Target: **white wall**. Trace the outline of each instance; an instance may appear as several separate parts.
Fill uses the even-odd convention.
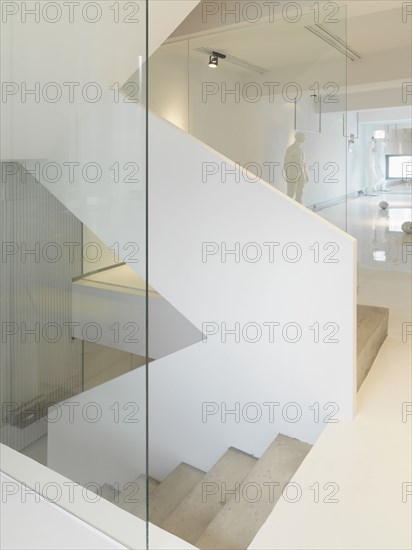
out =
[[[256,344],[241,337],[237,343],[232,336],[222,342],[219,334],[210,337],[206,343],[199,343],[151,363],[149,379],[150,460],[151,474],[162,480],[181,460],[206,470],[231,444],[258,457],[279,432],[310,442],[314,441],[323,428],[325,411],[321,411],[321,421],[316,421],[310,408],[316,401],[322,407],[331,402],[339,406],[336,420],[351,419],[355,405],[355,288],[355,243],[353,239],[262,182],[250,183],[242,173],[237,181],[222,182],[220,171],[203,183],[201,176],[205,162],[234,169],[229,161],[186,133],[153,115],[150,119],[151,185],[149,246],[151,283],[180,313],[201,330],[204,323],[246,324],[252,322],[264,328],[263,323],[298,323],[302,328],[302,339],[293,345],[278,335],[272,342],[267,331]],[[123,448],[118,430],[135,446],[139,428],[133,425],[91,427],[83,419],[73,425],[67,420],[50,428],[50,463],[55,470],[60,468],[58,457],[65,453],[65,466],[70,477],[86,479],[95,475],[94,464],[107,451],[114,456],[113,446]],[[267,255],[256,263],[230,257],[225,264],[217,254],[202,262],[202,245],[205,241],[233,247],[237,241],[242,246],[247,243],[280,242],[274,254],[288,243],[295,242],[302,248],[303,258],[297,263],[286,262],[280,253],[272,263]],[[267,415],[254,424],[243,417],[236,423],[231,416],[225,423],[218,414],[202,419],[202,402],[212,402],[232,408],[237,401],[243,406],[252,401],[266,411],[265,402],[279,402],[274,420]],[[79,398],[107,403],[108,396],[126,398],[141,387],[139,369],[100,387]],[[334,322],[339,326],[339,343],[313,343],[309,326]],[[290,402],[296,402],[303,415],[296,423],[277,413]],[[323,263],[323,246],[332,241],[339,247],[338,263]],[[137,475],[139,466],[133,452],[123,455],[131,474]],[[322,258],[319,263],[314,262],[309,247],[320,242]],[[110,470],[103,464],[100,471],[101,480],[117,467],[114,461]],[[89,456],[86,465],[78,448]],[[140,264],[130,264],[133,269],[140,270]]]
[[[73,333],[74,337],[145,357],[146,353],[146,304],[145,287],[138,289],[113,287],[109,285],[94,283],[88,280],[74,282],[71,288],[72,304],[72,321],[79,324],[74,327]],[[148,306],[150,312],[148,329],[150,337],[150,357],[155,359],[159,358],[196,343],[202,339],[202,334],[169,303],[156,293],[150,292]]]
[[[149,236],[150,240],[152,284],[199,328],[204,322],[226,323],[262,323],[268,320],[283,323],[294,320],[306,328],[313,318],[336,319],[343,332],[340,344],[311,345],[308,333],[297,346],[278,339],[271,343],[264,336],[254,345],[242,338],[237,342],[230,336],[225,344],[219,334],[209,338],[207,343],[199,344],[151,364],[151,398],[166,405],[150,411],[152,465],[160,465],[160,449],[176,448],[180,456],[192,456],[194,465],[210,463],[229,444],[259,456],[277,431],[312,442],[323,428],[307,417],[294,424],[281,420],[273,424],[264,421],[256,423],[223,423],[215,416],[205,423],[201,418],[201,402],[208,401],[232,405],[236,402],[297,401],[304,408],[315,402],[335,401],[340,406],[342,417],[350,418],[354,407],[353,377],[354,367],[355,302],[354,291],[355,243],[353,239],[304,209],[271,187],[261,183],[252,184],[241,176],[239,182],[229,181],[223,184],[220,172],[202,183],[196,176],[207,162],[227,162],[224,158],[160,119],[152,118],[151,127],[153,160],[162,157],[164,162],[156,162],[151,168],[153,178]],[[233,247],[233,243],[263,243],[273,239],[281,243],[298,242],[306,251],[311,242],[338,242],[342,255],[338,264],[315,264],[307,257],[297,264],[258,262],[233,261],[233,255],[223,264],[217,254],[204,263],[200,257],[203,242],[209,241]],[[167,376],[175,377],[191,389],[176,409],[174,396],[167,391]],[[179,433],[179,442],[172,440],[172,425],[187,426]],[[187,166],[183,174],[180,169],[183,158],[191,159],[192,177]],[[162,225],[166,219],[169,230],[167,242],[162,237]],[[184,433],[196,434],[197,446],[193,446]],[[167,170],[171,184],[166,189],[161,185]],[[178,267],[171,263],[171,258],[180,258]],[[217,446],[213,454],[211,441]],[[184,215],[185,224],[178,223]]]
[[[70,136],[71,148],[65,148],[66,161],[76,160],[77,135],[76,124],[98,107],[100,101],[94,102],[92,88],[89,95],[84,90],[91,83],[95,83],[102,94],[102,100],[120,105],[114,93],[160,45],[195,6],[199,0],[173,0],[173,6],[166,0],[150,2],[149,31],[149,51],[146,53],[146,2],[141,0],[129,5],[117,4],[113,6],[102,0],[84,10],[82,6],[62,6],[58,13],[55,8],[33,3],[9,5],[1,24],[2,36],[2,79],[13,93],[4,96],[2,107],[2,158],[10,159],[29,158],[50,158],[60,140]],[[24,95],[24,89],[34,89],[37,82],[39,87],[38,97]],[[48,88],[50,83],[56,83],[62,95],[60,100],[54,101],[55,87]],[[76,83],[73,101],[69,94],[67,82]],[[37,10],[36,15],[24,15],[25,6],[28,12]],[[100,142],[105,141],[100,133]]]
[[[315,60],[307,66],[301,66],[270,72],[262,76],[221,62],[218,70],[210,70],[207,66],[207,56],[193,50],[202,44],[202,38],[189,41],[175,42],[162,46],[151,60],[151,109],[159,115],[178,125],[232,160],[246,166],[285,193],[287,186],[282,172],[285,152],[294,139],[294,104],[286,100],[277,92],[290,82],[296,82],[306,91],[314,82],[319,81],[323,100],[331,88],[322,91],[322,86],[331,81],[338,83],[340,90],[344,90],[346,83],[346,61],[332,64],[327,54],[324,59]],[[305,154],[307,167],[310,180],[304,190],[304,205],[311,206],[336,199],[358,191],[363,187],[361,174],[352,159],[347,169],[347,141],[343,136],[343,113],[346,109],[345,96],[337,96],[340,103],[334,112],[328,112],[329,104],[322,104],[322,133],[313,133],[318,128],[313,125],[300,127],[302,118],[298,117],[298,129],[306,130]],[[270,99],[265,82],[281,82],[274,97]],[[239,87],[239,97],[223,93],[224,85],[229,91]],[[260,89],[263,93],[261,98],[254,102],[255,89]],[[168,94],[169,85],[165,90],[165,81],[171,84],[172,94]],[[175,73],[170,74],[170,66],[178,68]],[[183,121],[187,110],[188,125]],[[360,148],[355,145],[353,158]],[[272,170],[269,163],[276,163]],[[187,91],[189,86],[189,102]]]
[[[150,57],[149,84],[150,95],[149,104],[151,109],[156,112],[160,113],[168,120],[179,127],[187,131],[189,122],[189,114],[188,110],[189,100],[189,72],[188,43],[182,41],[163,45]]]
[[[134,481],[138,476],[146,471],[145,378],[145,369],[140,368],[85,392],[64,403],[52,407],[49,411],[47,461],[47,466],[79,484],[93,483],[100,485],[107,483],[122,490],[127,488],[124,484]]]

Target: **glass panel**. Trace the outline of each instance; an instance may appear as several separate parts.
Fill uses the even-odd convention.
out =
[[[346,119],[346,65],[357,55],[346,49],[346,22],[344,5],[315,3],[311,6],[292,2],[271,21],[247,22],[230,30],[204,34],[189,41],[190,68],[189,77],[189,132],[237,163],[309,208],[317,211],[340,227],[346,230],[346,195],[352,191],[347,189],[346,162],[348,143],[343,126]],[[218,60],[218,68],[211,70],[208,66],[208,55],[214,51],[227,56]]]
[[[305,274],[301,265],[290,281],[296,291],[296,298],[283,305],[278,277],[284,269],[279,262],[267,260],[283,238],[300,239],[300,225],[295,226],[278,211],[267,212],[272,203],[301,215],[302,209],[290,204],[283,193],[346,229],[346,159],[349,139],[343,135],[346,116],[346,57],[339,38],[346,39],[346,10],[334,3],[315,3],[291,2],[291,10],[253,22],[225,19],[221,12],[216,16],[218,29],[207,27],[202,9],[195,10],[185,28],[199,30],[188,39],[175,35],[151,58],[150,109],[197,139],[157,122],[170,139],[166,143],[171,178],[155,188],[154,201],[164,215],[151,222],[158,237],[153,239],[172,267],[155,256],[151,269],[151,284],[162,283],[157,292],[185,312],[202,333],[201,342],[154,362],[150,372],[151,473],[168,487],[181,483],[176,491],[182,500],[167,518],[157,493],[149,503],[149,520],[200,548],[209,546],[247,548],[255,534],[245,526],[243,540],[233,543],[231,524],[238,508],[271,494],[270,483],[281,481],[268,473],[273,464],[267,464],[265,482],[259,486],[253,473],[246,477],[267,446],[280,430],[289,430],[300,410],[287,383],[293,384],[280,367],[284,360],[296,374],[291,351],[277,341],[268,343],[267,335],[281,324],[267,320],[259,325],[257,318],[265,309],[261,288],[265,287],[275,318],[283,306],[288,316],[293,308],[299,317],[305,314],[298,297]],[[240,10],[248,4],[250,11],[267,3],[219,2],[220,9]],[[290,399],[290,416],[274,396],[284,395],[272,380],[276,379]],[[323,238],[322,227],[331,228],[318,220],[313,235],[314,242]],[[285,222],[273,234],[270,220],[278,217]],[[315,385],[307,371],[301,373],[310,392]],[[305,227],[305,220],[315,218],[306,211],[298,221]],[[334,243],[327,242],[326,254],[335,254]],[[242,481],[249,485],[250,493],[240,491]],[[255,183],[260,179],[277,189],[271,189]],[[320,23],[323,36],[312,33]],[[174,212],[184,212],[176,223]],[[262,208],[262,219],[253,208]],[[184,248],[175,243],[183,237]],[[319,261],[319,274],[326,267]],[[294,437],[303,436],[298,427]],[[171,224],[165,230],[164,217]],[[179,332],[170,325],[170,334]],[[182,154],[178,146],[188,146]],[[264,234],[263,243],[255,242]],[[289,285],[284,291],[291,297]],[[150,319],[155,314],[149,306]],[[313,298],[310,291],[304,300]],[[249,518],[255,513],[248,508]]]
[[[371,279],[379,275],[367,270],[374,269],[392,271],[392,276],[401,277],[400,272],[410,273],[411,267],[410,255],[411,237],[409,232],[409,225],[412,219],[412,188],[411,184],[412,166],[412,151],[410,106],[404,106],[395,112],[387,109],[377,109],[358,114],[360,121],[360,142],[357,155],[349,156],[353,170],[357,170],[362,176],[364,182],[358,200],[349,202],[349,223],[350,231],[358,240],[358,251],[361,283]],[[392,118],[395,114],[399,117],[395,122]]]
[[[2,12],[2,87],[3,91],[0,208],[2,255],[0,285],[1,341],[1,443],[49,467],[51,484],[56,472],[87,488],[72,496],[70,487],[56,481],[58,492],[45,496],[129,547],[146,548],[147,532],[144,513],[130,532],[121,531],[115,505],[127,510],[146,503],[146,333],[146,109],[142,101],[146,84],[146,46],[147,0],[111,2],[101,1],[87,3],[35,2],[10,2]],[[95,503],[108,506],[103,498],[113,504],[113,514],[101,513]],[[44,494],[42,484],[35,489]]]

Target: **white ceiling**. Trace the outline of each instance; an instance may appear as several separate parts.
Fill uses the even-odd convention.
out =
[[[222,51],[269,70],[277,68],[305,65],[321,60],[335,60],[343,66],[346,62],[345,56],[305,29],[305,25],[313,25],[313,14],[303,17],[299,23],[293,24],[280,20],[270,23],[240,25],[216,29],[200,35],[193,34],[190,42],[192,50],[201,47]],[[402,21],[402,2],[395,0],[390,2],[382,1],[357,0],[346,3],[348,19],[336,24],[322,24],[329,30],[342,38],[365,59],[393,50],[411,49],[412,27],[411,18],[407,24]],[[406,76],[410,75],[411,67],[405,67]],[[383,81],[386,67],[382,68]]]
[[[396,9],[350,18],[347,21],[347,40],[349,45],[360,52],[363,57],[369,56],[393,49],[406,48],[412,49],[411,41],[412,35],[412,17],[409,18],[409,23],[402,22],[402,11],[398,6]]]
[[[268,70],[293,65],[298,65],[311,63],[325,56],[336,58],[340,58],[344,61],[345,57],[326,43],[311,33],[301,25],[289,24],[283,21],[258,25],[250,25],[229,31],[215,33],[192,39],[190,43],[192,49],[202,46],[214,50],[221,51],[242,59],[254,65],[259,66]],[[307,18],[306,22],[310,24],[314,21]]]

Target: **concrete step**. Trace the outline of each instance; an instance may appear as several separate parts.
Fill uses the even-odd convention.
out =
[[[357,387],[358,390],[365,379],[380,349],[388,334],[388,328],[389,310],[386,308],[371,306],[358,305],[357,312]]]
[[[216,515],[220,512],[224,505],[234,497],[233,493],[228,492],[240,484],[255,464],[257,459],[234,448],[230,448],[166,519],[161,524],[162,528],[193,544],[200,536]]]
[[[103,498],[112,502],[121,508],[131,513],[132,513],[135,508],[140,505],[145,509],[146,507],[146,474],[142,474],[132,482],[125,484],[123,490],[119,492],[112,486],[108,484],[103,485],[100,493]],[[150,477],[148,478],[148,490],[149,494],[159,485],[158,481]]]
[[[292,478],[311,448],[310,445],[283,435],[278,435],[243,481],[234,499],[227,503],[208,526],[194,545],[201,549],[234,549],[239,550],[247,548],[269,515],[277,501],[281,497],[283,488]]]
[[[202,471],[186,463],[182,463],[176,467],[166,479],[162,482],[150,493],[148,506],[149,512],[148,520],[152,523],[159,526],[175,509],[203,478],[206,474]],[[132,510],[132,513],[142,519],[146,519],[147,512],[145,503],[141,503],[136,508]]]

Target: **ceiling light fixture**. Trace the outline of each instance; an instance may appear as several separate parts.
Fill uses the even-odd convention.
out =
[[[226,55],[218,52],[213,51],[210,55],[209,58],[209,62],[208,64],[209,68],[218,68],[218,60],[221,59],[225,59],[226,57]]]
[[[212,67],[211,62],[213,55],[219,59],[226,59],[227,62],[258,73],[261,74],[268,72],[267,69],[253,65],[242,59],[233,56],[229,54],[224,54],[220,52],[213,51],[207,48],[201,47],[195,49],[195,51],[209,55],[209,67],[215,68],[217,65],[217,63],[213,63],[213,67]]]
[[[214,56],[215,55],[210,55],[209,60],[209,65],[208,63],[209,68],[217,68],[218,66],[218,57]]]

